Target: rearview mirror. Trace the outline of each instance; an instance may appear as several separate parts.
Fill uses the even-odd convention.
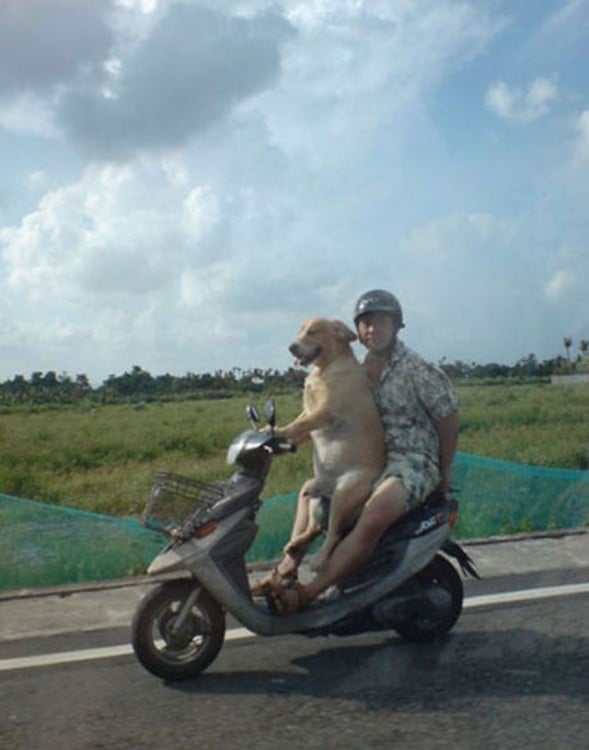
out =
[[[254,428],[259,423],[260,419],[258,412],[255,406],[249,403],[246,408],[246,412],[248,417]]]
[[[268,425],[273,429],[276,423],[276,410],[275,403],[273,399],[268,399],[265,404],[265,417]]]

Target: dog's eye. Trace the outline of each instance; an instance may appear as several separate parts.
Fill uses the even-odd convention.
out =
[[[307,331],[307,335],[312,336],[316,335],[317,332],[316,329],[310,329]]]

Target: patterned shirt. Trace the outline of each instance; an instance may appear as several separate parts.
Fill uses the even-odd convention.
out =
[[[410,349],[402,341],[396,340],[389,362],[382,372],[379,385],[375,390],[375,399],[384,425],[387,453],[390,460],[391,454],[419,454],[430,459],[438,466],[438,451],[437,423],[443,418],[456,411],[458,406],[458,401],[449,379],[440,369],[428,363],[419,355]]]

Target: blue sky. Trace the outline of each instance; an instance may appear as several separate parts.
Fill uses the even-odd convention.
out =
[[[367,288],[384,287],[398,293],[406,313],[405,341],[431,359],[511,363],[532,352],[542,359],[564,353],[562,338],[589,339],[589,1],[306,0],[3,0],[0,6],[0,380],[38,370],[88,374],[95,383],[138,364],[155,374],[256,367],[285,369],[291,362],[286,348],[304,318],[319,315],[350,320],[354,299]]]

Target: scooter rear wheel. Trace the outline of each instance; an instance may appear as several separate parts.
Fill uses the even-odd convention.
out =
[[[223,645],[225,633],[225,615],[220,606],[205,590],[201,590],[185,621],[179,629],[175,627],[181,610],[188,597],[194,591],[195,585],[192,581],[170,581],[157,586],[141,602],[132,622],[132,645],[139,662],[154,675],[172,681],[194,678],[208,667],[216,657]]]
[[[423,611],[418,610],[401,623],[395,624],[395,631],[406,640],[413,642],[429,642],[449,632],[455,624],[462,610],[464,592],[461,578],[452,564],[444,556],[437,555],[422,571],[416,575],[417,583],[424,587],[440,587],[449,597],[447,604],[437,612],[435,607],[428,607]]]

